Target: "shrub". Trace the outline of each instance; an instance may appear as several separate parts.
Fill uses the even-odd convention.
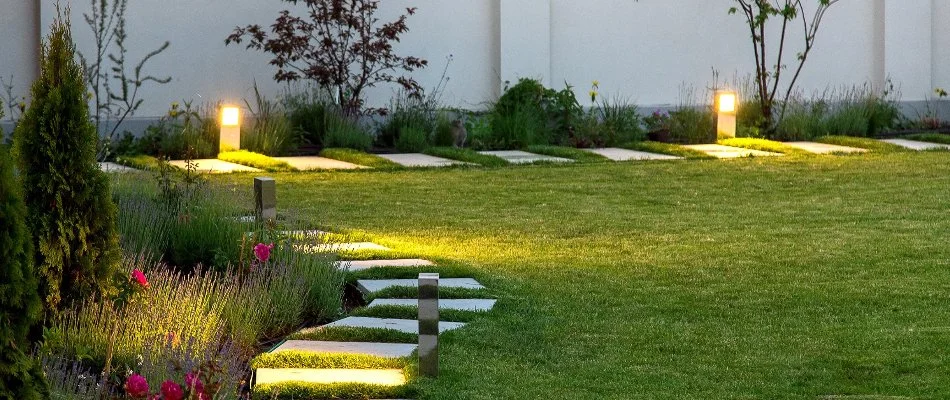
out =
[[[54,22],[42,51],[40,76],[32,88],[32,103],[15,131],[15,147],[25,191],[25,198],[29,212],[27,221],[33,235],[34,258],[41,277],[40,293],[44,296],[48,311],[57,310],[61,305],[99,294],[108,294],[114,287],[114,279],[120,256],[115,228],[116,209],[111,200],[108,178],[99,168],[96,162],[97,133],[89,118],[82,69],[77,63],[68,18],[61,15]]]
[[[13,167],[5,150],[0,147],[0,259],[4,260],[0,273],[0,319],[0,340],[4,344],[0,349],[0,393],[15,399],[43,399],[48,397],[48,389],[42,372],[37,363],[23,352],[32,347],[28,339],[29,332],[40,320],[42,313],[42,301],[37,291],[38,283],[33,267],[33,252],[29,233],[25,226],[26,209],[13,176]]]
[[[220,127],[214,111],[218,106],[207,106],[194,109],[191,102],[185,102],[184,109],[180,108],[178,103],[172,103],[170,111],[158,122],[147,128],[145,133],[138,143],[138,152],[142,154],[178,159],[213,158],[217,155],[219,148]]]
[[[642,128],[641,119],[636,105],[632,104],[626,99],[616,97],[610,100],[605,99],[601,101],[599,109],[599,119],[601,127],[603,140],[605,146],[614,146],[632,141],[639,141],[645,139],[645,133]]]
[[[690,144],[715,143],[717,136],[713,113],[708,109],[700,107],[682,107],[674,111],[670,112],[670,132],[672,140],[677,143]]]
[[[332,116],[339,115],[339,108],[333,103],[332,96],[324,90],[312,89],[307,91],[296,93],[289,93],[283,97],[284,108],[287,112],[290,123],[297,136],[305,142],[318,147],[325,147],[324,140],[326,133],[326,121]]]
[[[397,147],[404,131],[413,129],[421,131],[428,136],[428,133],[434,129],[434,124],[428,111],[424,99],[414,97],[405,92],[399,92],[390,102],[387,120],[380,126],[377,142],[380,146],[387,147]]]
[[[324,141],[324,146],[332,148],[346,148],[365,151],[371,149],[374,139],[356,122],[337,114],[329,113],[326,116],[326,135]]]
[[[423,128],[415,127],[407,127],[402,130],[396,144],[396,148],[401,151],[414,153],[423,151],[429,147],[429,139],[427,133]]]
[[[440,112],[435,122],[432,142],[434,146],[443,147],[450,147],[455,145],[453,133],[453,122],[444,112]]]
[[[272,101],[261,95],[255,82],[254,86],[255,100],[254,106],[245,100],[246,105],[253,115],[253,122],[248,129],[242,129],[241,142],[242,149],[271,156],[278,156],[285,155],[297,145],[297,135],[290,120],[281,108],[279,103]]]

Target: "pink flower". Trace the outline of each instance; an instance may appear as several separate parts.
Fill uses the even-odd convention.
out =
[[[257,259],[262,263],[266,263],[270,256],[271,251],[275,244],[266,245],[261,243],[254,247],[254,252]]]
[[[161,393],[165,400],[181,400],[184,398],[184,394],[183,390],[180,385],[170,380],[164,381],[161,386]]]
[[[143,288],[148,288],[149,284],[143,272],[138,269],[134,269],[131,275],[131,280]]]
[[[149,387],[145,378],[138,374],[134,374],[128,377],[124,387],[127,394],[134,399],[143,399],[147,397],[149,393]]]
[[[193,372],[189,372],[185,377],[185,383],[187,388],[194,393],[196,393],[199,395],[197,397],[204,393],[204,387],[197,376]]]

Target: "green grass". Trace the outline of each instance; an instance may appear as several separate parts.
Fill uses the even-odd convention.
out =
[[[794,156],[813,156],[814,154],[785,144],[781,142],[764,139],[748,138],[730,138],[717,141],[721,145],[735,147],[761,151],[777,153]]]
[[[253,400],[291,400],[314,399],[350,399],[359,400],[368,399],[415,398],[418,392],[414,385],[392,387],[379,385],[357,384],[318,384],[299,382],[277,384],[259,385],[254,387]]]
[[[763,157],[720,162],[603,163],[521,168],[440,170],[350,174],[274,175],[292,189],[282,192],[283,199],[312,220],[341,229],[360,229],[389,244],[424,257],[467,264],[500,301],[492,311],[441,339],[441,378],[418,383],[422,398],[429,399],[601,399],[816,399],[837,396],[859,398],[944,398],[950,391],[950,366],[945,357],[950,344],[950,219],[943,217],[950,208],[950,154],[943,152],[871,153],[847,157]],[[240,181],[238,177],[213,177],[217,181]]]
[[[479,289],[439,287],[439,297],[443,299],[459,299],[482,298],[492,298],[490,291],[487,289]],[[418,298],[418,287],[408,287],[394,286],[379,291],[365,297],[368,302],[374,299],[381,298]]]
[[[357,150],[342,148],[329,148],[321,151],[320,156],[363,166],[379,169],[399,169],[403,168],[401,165],[376,155]]]
[[[687,148],[680,145],[649,141],[631,142],[621,147],[632,150],[677,156],[687,159],[707,159],[711,160],[716,158],[700,151]]]
[[[289,164],[283,161],[278,160],[265,155],[244,150],[239,151],[223,152],[218,154],[218,159],[224,161],[264,170],[270,172],[285,172],[298,171]]]
[[[911,151],[903,147],[873,139],[845,136],[824,136],[816,140],[817,142],[836,145],[867,149],[872,152],[881,153],[892,153],[909,152]]]
[[[944,144],[950,144],[950,134],[932,133],[921,133],[919,134],[914,134],[905,136],[906,139],[926,142]]]
[[[379,306],[358,308],[349,314],[353,316],[400,319],[412,319],[414,320],[418,318],[418,307],[410,306],[381,305]],[[484,313],[475,311],[444,309],[440,309],[440,321],[463,322],[472,322]]]
[[[476,164],[488,167],[500,167],[510,165],[507,161],[497,156],[482,154],[471,149],[448,147],[432,147],[424,151],[424,153],[432,156],[450,159],[470,163]]]
[[[418,343],[418,335],[389,329],[367,328],[339,327],[325,327],[321,328],[308,328],[288,336],[288,339],[293,340],[332,341],[347,342],[367,342],[390,343]]]
[[[251,362],[251,369],[265,368],[270,369],[293,368],[322,369],[402,369],[411,363],[409,358],[388,358],[358,354],[325,354],[297,351],[282,351],[273,353],[265,353],[258,356]]]
[[[151,171],[157,171],[160,167],[160,160],[155,157],[147,155],[131,155],[127,156],[118,156],[116,159],[116,163],[122,165],[132,168]]]
[[[540,154],[555,157],[565,158],[574,160],[578,162],[586,163],[597,162],[609,162],[610,160],[603,156],[580,149],[568,147],[545,145],[533,145],[527,147],[525,150],[532,153]]]

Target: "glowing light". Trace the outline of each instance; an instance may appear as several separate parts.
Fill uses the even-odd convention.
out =
[[[735,113],[737,101],[736,94],[731,92],[722,92],[718,94],[719,113]]]
[[[736,136],[736,124],[738,103],[737,94],[732,91],[718,91],[716,94],[715,103],[717,111],[717,131],[719,137],[732,138]]]
[[[229,106],[225,106],[222,110],[222,126],[239,126],[240,122],[240,109],[237,107]]]
[[[285,382],[301,382],[325,384],[354,383],[387,386],[400,386],[406,384],[406,377],[402,370],[392,369],[375,370],[361,369],[256,369],[256,384],[271,384]]]

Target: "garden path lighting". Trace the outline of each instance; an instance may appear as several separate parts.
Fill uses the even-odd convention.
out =
[[[732,91],[716,91],[715,105],[718,116],[717,132],[719,137],[736,138],[736,119],[738,104],[737,93]]]
[[[220,138],[220,152],[240,150],[240,108],[235,106],[223,106],[222,109]]]

